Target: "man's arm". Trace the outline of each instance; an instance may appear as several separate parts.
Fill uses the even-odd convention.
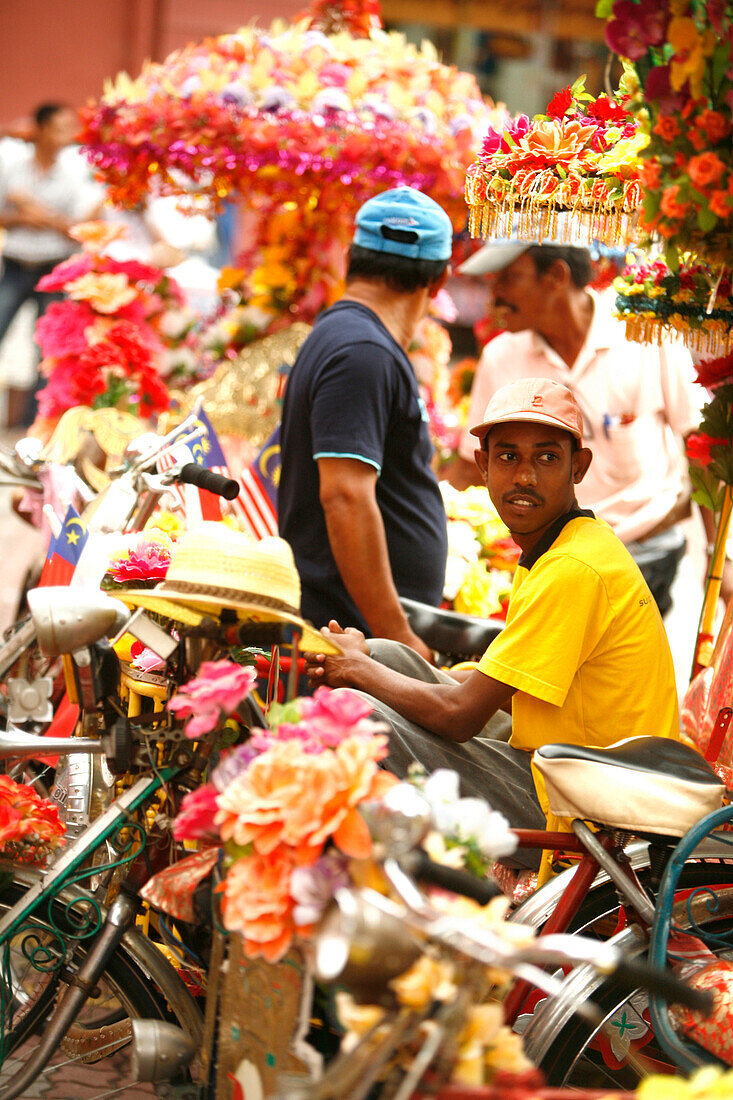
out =
[[[473,671],[465,680],[451,684],[426,683],[401,674],[372,659],[366,650],[360,632],[327,631],[322,631],[342,647],[342,654],[334,657],[317,654],[306,654],[306,666],[312,685],[325,683],[332,687],[352,687],[366,692],[392,708],[405,718],[447,740],[462,743],[479,734],[492,715],[509,704],[515,689],[477,670]]]
[[[405,643],[427,659],[432,661],[432,654],[425,644],[412,630],[401,606],[391,571],[383,521],[376,499],[377,470],[365,462],[348,458],[331,457],[318,459],[320,501],[324,511],[330,546],[344,584],[374,636],[388,638]]]

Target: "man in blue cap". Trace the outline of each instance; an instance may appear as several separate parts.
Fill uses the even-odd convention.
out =
[[[446,518],[437,481],[431,467],[432,449],[426,413],[406,351],[423,316],[449,274],[453,229],[447,214],[431,198],[410,187],[398,187],[371,198],[358,210],[343,297],[319,317],[299,353],[286,386],[281,429],[282,468],[278,501],[280,534],[291,544],[302,583],[301,611],[319,627],[333,619],[371,635],[402,641],[430,660],[429,650],[411,629],[398,597],[403,596],[438,605],[442,597],[447,549]]]

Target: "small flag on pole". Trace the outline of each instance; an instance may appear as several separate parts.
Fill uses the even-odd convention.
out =
[[[249,534],[258,539],[278,535],[278,489],[281,469],[280,446],[280,426],[278,425],[250,466],[244,470],[240,476],[240,493],[233,503],[235,512]]]
[[[52,536],[38,586],[66,585],[70,583],[88,538],[88,534],[85,524],[74,507],[69,505],[61,530],[57,534]]]

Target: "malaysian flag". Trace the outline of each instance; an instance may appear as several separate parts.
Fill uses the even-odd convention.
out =
[[[68,585],[71,581],[88,538],[88,534],[85,524],[74,507],[69,505],[63,524],[57,534],[52,535],[47,554],[39,581],[38,586],[53,586]]]
[[[224,454],[213,427],[202,408],[198,413],[194,425],[188,425],[189,431],[198,429],[201,435],[190,443],[174,446],[158,459],[157,466],[161,473],[175,465],[193,462],[216,473],[229,477],[230,475]],[[217,521],[222,519],[222,498],[218,495],[191,485],[172,484],[169,489],[178,497],[188,527],[204,520],[212,520]]]
[[[278,519],[277,515],[278,489],[281,468],[280,449],[280,426],[278,425],[250,466],[240,476],[240,493],[233,503],[235,513],[243,524],[248,533],[257,539],[278,534]]]

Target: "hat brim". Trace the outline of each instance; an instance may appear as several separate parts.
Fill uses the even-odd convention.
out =
[[[505,241],[501,242],[491,242],[485,245],[456,269],[458,274],[476,276],[495,273],[501,271],[530,248],[537,242],[530,241]]]
[[[203,595],[195,595],[177,590],[164,582],[156,588],[116,590],[115,597],[134,607],[141,607],[190,626],[198,626],[207,613],[234,610],[241,621],[269,623],[276,622],[286,622],[297,626],[301,632],[299,647],[303,652],[316,652],[332,655],[340,654],[342,650],[337,644],[328,640],[313,626],[298,616],[282,611],[265,608],[249,602]]]
[[[545,413],[533,412],[523,410],[514,414],[510,413],[482,423],[470,429],[470,434],[474,435],[482,442],[490,429],[499,424],[514,422],[522,422],[543,423],[567,432],[572,435],[582,444],[582,434],[561,421]]]

